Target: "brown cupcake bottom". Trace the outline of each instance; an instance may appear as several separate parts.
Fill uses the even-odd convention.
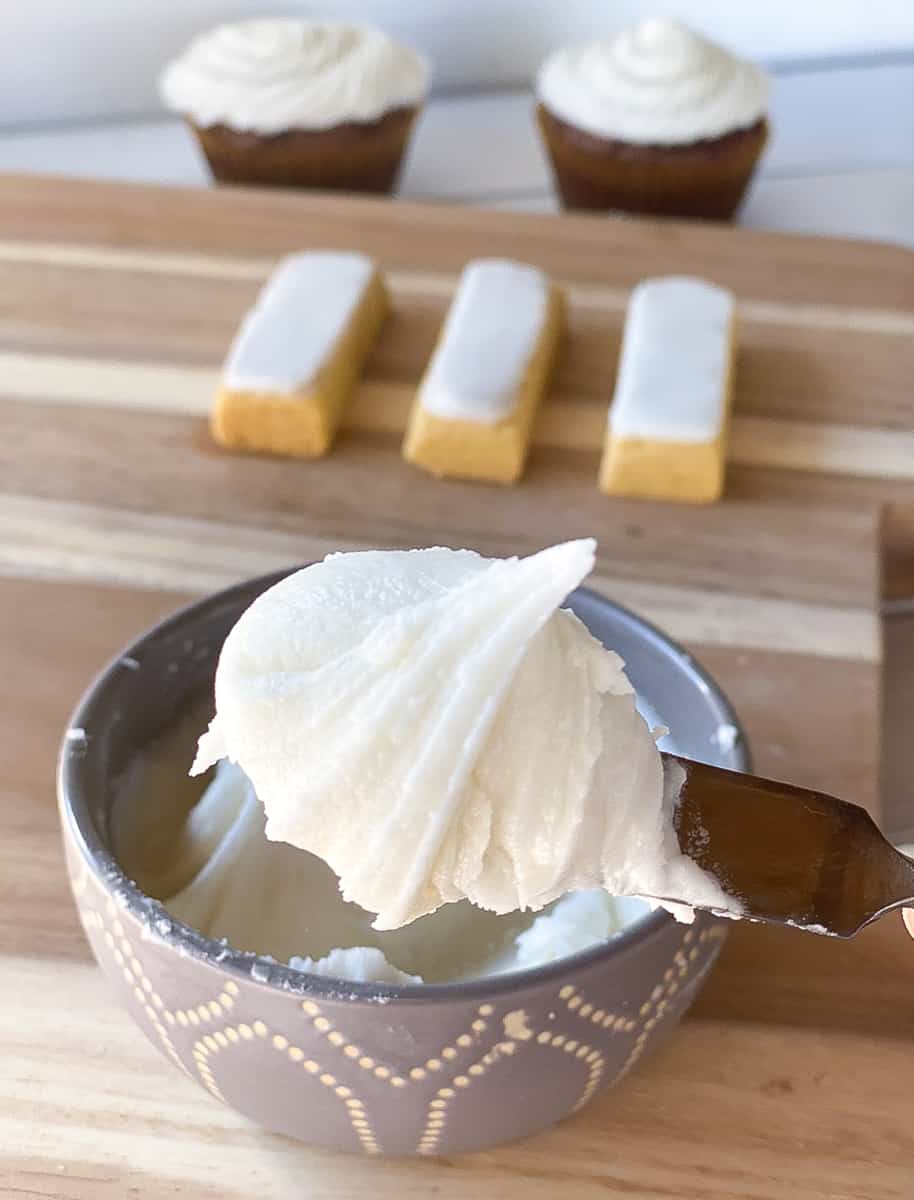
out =
[[[640,213],[725,220],[734,217],[768,136],[768,125],[764,117],[749,127],[715,138],[678,146],[642,145],[598,137],[567,123],[538,104],[536,112],[538,124],[546,145],[563,207],[598,210],[612,209]]]
[[[392,191],[396,183],[404,153],[419,106],[396,108],[372,123],[346,122],[325,130],[291,130],[273,136],[235,130],[222,124],[202,128],[187,120],[207,159],[214,178],[220,182],[384,193]]]

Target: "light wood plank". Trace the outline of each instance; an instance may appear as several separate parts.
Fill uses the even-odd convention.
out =
[[[188,276],[200,279],[225,279],[264,282],[277,261],[276,257],[208,255],[191,252],[172,253],[58,242],[0,241],[0,262],[108,271],[164,274],[171,279]],[[759,301],[743,296],[740,300],[740,315],[748,322],[859,333],[876,333],[909,338],[914,332],[914,315],[907,311],[834,305],[826,302],[814,304],[793,304]],[[626,288],[582,284],[560,277],[572,306],[624,312],[630,294]],[[433,271],[391,270],[388,277],[391,288],[398,292],[414,291],[441,297],[449,296],[456,288],[457,276]]]
[[[66,348],[74,355],[145,364],[218,368],[230,338],[268,268],[258,268],[258,279],[250,279],[250,264],[240,260],[239,276],[187,274],[0,261],[0,338],[9,351],[39,356],[35,371],[44,359]],[[739,293],[740,332],[735,401],[737,415],[833,423],[844,426],[903,431],[910,428],[909,411],[896,380],[914,372],[914,314],[870,313],[824,303],[820,310],[810,305],[758,303]],[[593,428],[601,429],[612,387],[628,291],[619,287],[564,283],[571,296],[569,334],[552,392],[564,402],[593,405],[601,414]],[[436,273],[389,271],[395,311],[368,366],[367,381],[415,386],[422,372],[455,285],[455,276]],[[162,266],[170,266],[179,256],[166,255]]]
[[[327,459],[308,462],[226,454],[212,444],[204,420],[168,414],[0,400],[0,477],[7,495],[205,520],[273,531],[298,532],[344,545],[369,542],[390,547],[433,544],[468,545],[492,554],[512,554],[590,532],[598,538],[600,570],[615,578],[856,609],[874,604],[877,561],[874,533],[887,482],[740,467],[730,469],[724,503],[703,507],[608,499],[593,486],[598,454],[535,448],[522,484],[511,489],[438,480],[402,462],[390,437],[343,436]],[[914,485],[895,482],[892,494],[914,493]]]
[[[67,356],[0,352],[0,385],[4,394],[20,399],[34,399],[79,406],[96,406],[206,417],[219,380],[218,370]],[[836,473],[876,478],[914,480],[914,432],[898,431],[737,415],[732,422],[730,458],[739,464]],[[555,392],[545,404],[534,430],[534,445],[546,448],[598,451],[602,445],[606,419],[605,405],[601,407]],[[415,385],[365,381],[358,386],[342,426],[353,434],[402,436],[415,392]]]
[[[337,196],[229,188],[192,190],[38,176],[0,175],[0,241],[60,242],[210,254],[274,256],[305,245],[350,246],[376,255],[393,268],[456,273],[467,258],[495,252],[535,262],[546,270],[582,283],[605,284],[610,273],[619,286],[630,288],[660,259],[669,273],[713,274],[715,280],[762,301],[843,305],[892,311],[911,311],[911,251],[897,246],[805,236],[788,236],[698,222],[679,223],[579,215],[539,215]]]
[[[55,775],[59,743],[78,698],[94,675],[124,644],[186,599],[184,593],[107,588],[94,584],[70,585],[66,588],[2,580],[0,592],[0,679],[17,682],[0,690],[0,969],[7,954],[36,955],[62,961],[89,955],[67,887],[56,806]]]
[[[358,541],[236,527],[222,522],[169,517],[102,507],[0,495],[0,572],[10,575],[107,582],[142,587],[206,592],[230,585],[247,577],[322,558],[331,551],[366,548],[372,540]],[[614,578],[598,567],[587,583],[668,630],[677,640],[744,647],[872,663],[878,660],[878,630],[875,615],[865,610],[833,607]]]
[[[436,1193],[460,1200],[489,1196],[550,1200],[563,1192],[585,1200],[631,1197],[664,1200],[686,1196],[699,1200],[833,1200],[840,1195],[862,1200],[908,1200],[913,1141],[907,1113],[908,1083],[897,1067],[907,1040],[835,1030],[821,1031],[729,1021],[688,1020],[665,1047],[617,1090],[598,1098],[581,1113],[533,1139],[451,1160],[384,1163],[323,1152],[259,1132],[174,1071],[140,1036],[124,1014],[115,1008],[99,973],[89,966],[13,960],[3,969],[0,1037],[6,1069],[0,1076],[0,1175],[8,1191],[85,1200],[126,1195],[278,1199],[306,1190],[311,1198],[418,1197]]]

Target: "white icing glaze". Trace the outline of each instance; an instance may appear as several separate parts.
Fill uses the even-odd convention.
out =
[[[193,119],[201,128],[222,123],[234,129],[268,135],[296,129],[323,130],[347,122],[372,122],[397,107],[418,105],[427,90],[428,66],[422,57],[371,26],[290,18],[248,20],[220,26],[195,38],[179,58],[167,65],[159,84],[165,105]]]
[[[720,434],[725,414],[726,386],[734,305],[732,293],[701,280],[676,276],[642,281],[633,291],[628,308],[614,398],[609,411],[609,427],[613,435],[698,444],[712,440]]]
[[[660,755],[640,714],[620,659],[597,642],[573,614],[556,608],[593,566],[595,543],[583,540],[554,547],[525,559],[488,560],[468,551],[431,550],[335,554],[271,587],[242,615],[223,645],[216,675],[216,716],[200,742],[193,773],[226,756],[246,770],[267,812],[267,835],[318,854],[337,872],[344,897],[377,914],[375,929],[394,929],[461,897],[499,913],[541,908],[570,891],[601,887],[614,895],[650,895],[718,908],[729,902],[715,882],[679,852],[665,795]]]
[[[264,287],[252,309],[245,316],[230,349],[223,371],[224,383],[230,390],[290,393],[307,388],[327,360],[353,316],[375,271],[374,263],[362,254],[338,252],[307,252],[283,258]]]
[[[493,424],[511,415],[517,401],[517,389],[543,331],[548,309],[549,280],[541,271],[520,263],[495,259],[482,259],[469,263],[463,270],[455,296],[447,315],[441,338],[424,377],[418,397],[423,409],[438,417]]]
[[[562,47],[547,58],[540,70],[536,87],[539,100],[556,117],[598,136],[642,144],[683,144],[716,137],[752,125],[766,113],[768,81],[761,69],[737,58],[677,22],[665,19],[650,19],[607,39]]]
[[[394,983],[444,982],[531,968],[593,946],[644,915],[647,906],[635,900],[614,900],[601,891],[568,895],[536,919],[528,915],[495,916],[464,902],[446,906],[400,930],[380,933],[370,928],[371,915],[340,897],[337,879],[321,860],[284,843],[268,841],[264,832],[264,813],[241,769],[223,761],[185,822],[172,856],[185,885],[165,901],[171,914],[214,938],[226,938],[235,949],[266,954],[307,972],[341,979]],[[128,780],[132,805],[144,804],[159,811],[173,765],[168,746],[162,746],[159,754],[147,754]]]

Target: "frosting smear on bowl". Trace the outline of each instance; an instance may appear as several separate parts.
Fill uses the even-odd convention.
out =
[[[376,914],[375,930],[396,929],[461,898],[497,913],[538,910],[572,891],[600,888],[614,896],[641,895],[723,909],[729,904],[714,880],[678,851],[659,753],[617,655],[603,647],[561,603],[593,567],[595,543],[586,539],[556,546],[524,559],[486,559],[472,552],[441,549],[335,554],[271,587],[243,615],[226,638],[215,677],[216,716],[200,741],[193,774],[226,757],[243,768],[266,812],[266,836],[318,855],[337,873],[343,897]]]

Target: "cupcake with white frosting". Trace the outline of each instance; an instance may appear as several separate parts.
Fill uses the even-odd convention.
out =
[[[650,19],[607,39],[562,47],[545,60],[536,82],[538,120],[563,204],[568,208],[613,209],[644,213],[725,219],[735,214],[767,138],[767,79],[763,72],[671,19]]]
[[[164,71],[159,85],[166,105],[184,117],[195,133],[217,181],[384,192],[394,187],[408,138],[427,91],[428,65],[419,55],[371,26],[290,18],[248,20],[224,25],[198,36]]]

